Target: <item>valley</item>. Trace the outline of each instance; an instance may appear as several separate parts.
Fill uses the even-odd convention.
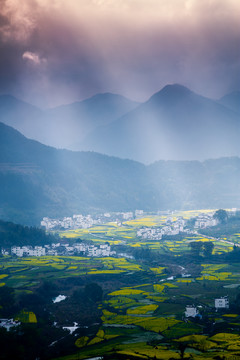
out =
[[[234,359],[239,355],[240,347],[239,333],[240,329],[239,275],[240,271],[239,258],[240,233],[234,231],[239,219],[238,213],[228,218],[228,233],[216,238],[211,234],[225,224],[200,229],[190,234],[164,235],[160,240],[144,239],[137,236],[139,229],[163,227],[166,221],[166,215],[146,215],[141,218],[124,221],[120,227],[113,222],[98,225],[85,229],[57,231],[60,241],[70,245],[78,242],[92,244],[109,244],[116,253],[115,257],[59,255],[55,256],[28,257],[0,256],[0,316],[20,321],[20,325],[11,327],[11,331],[6,331],[0,322],[1,342],[5,339],[15,347],[2,346],[4,354],[10,357],[17,351],[19,359],[33,359],[37,356],[41,359],[85,359],[99,357],[103,359],[218,359],[220,355],[226,359]],[[205,211],[178,211],[172,215],[173,221],[180,216],[188,223]],[[216,307],[217,299],[227,299],[229,306]],[[23,338],[25,343],[22,358],[19,354],[19,347]],[[211,242],[211,251],[204,251]],[[3,302],[7,295],[9,299],[8,303]],[[189,316],[189,312],[193,311],[194,316]],[[210,234],[201,234],[201,230]]]
[[[0,0],[0,352],[0,360],[240,360],[240,87],[240,39],[240,0],[147,0]]]

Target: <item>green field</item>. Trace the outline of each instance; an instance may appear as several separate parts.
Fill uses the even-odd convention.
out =
[[[89,229],[61,232],[60,236],[73,242],[80,237],[82,241],[109,242],[117,252],[118,246],[124,246],[124,250],[148,249],[155,257],[138,260],[122,257],[95,258],[75,256],[48,256],[37,258],[15,258],[7,256],[0,257],[0,288],[9,287],[14,289],[17,301],[23,295],[37,294],[39,289],[46,281],[56,287],[58,292],[66,295],[68,299],[57,305],[53,305],[51,297],[45,305],[54,320],[64,324],[64,313],[69,312],[69,325],[73,318],[75,309],[80,312],[78,318],[81,322],[82,311],[75,300],[78,293],[88,284],[97,283],[103,290],[103,297],[94,304],[93,308],[97,315],[97,324],[84,332],[79,331],[72,335],[72,355],[65,355],[57,359],[85,359],[104,355],[111,359],[119,358],[126,359],[180,359],[180,347],[184,346],[184,359],[214,359],[221,353],[222,359],[235,359],[240,353],[240,308],[239,299],[240,273],[240,261],[227,261],[225,255],[233,250],[233,246],[224,239],[211,239],[198,235],[184,236],[181,240],[172,238],[155,241],[144,241],[136,237],[137,228],[144,227],[162,226],[166,218],[159,216],[150,216],[145,218],[126,222],[120,227],[113,223],[94,227]],[[191,241],[214,242],[214,253],[210,258],[199,257],[195,262],[191,261],[191,249],[189,245]],[[15,319],[37,326],[42,315],[35,314],[30,304],[13,315]],[[214,298],[229,296],[230,308],[216,312],[214,308]],[[185,319],[183,315],[187,305],[197,306],[200,317]],[[194,213],[184,212],[180,216],[191,217]],[[236,234],[233,241],[237,241],[240,234]],[[182,273],[187,273],[188,277],[183,277]]]

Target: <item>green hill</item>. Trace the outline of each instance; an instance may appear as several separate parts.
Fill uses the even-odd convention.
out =
[[[55,217],[72,216],[75,212],[84,214],[103,211],[128,211],[138,209],[150,211],[173,209],[220,208],[239,207],[240,199],[240,159],[236,157],[203,161],[162,161],[146,166],[138,162],[111,157],[92,152],[74,152],[66,150],[59,150],[28,139],[12,128],[0,123],[0,219],[26,224],[39,224],[43,216]]]
[[[0,220],[0,248],[3,247],[17,246],[30,245],[34,246],[35,245],[43,245],[51,243],[53,241],[54,237],[46,234],[44,230],[33,227],[22,226],[22,225],[11,223],[13,222],[7,222]]]
[[[0,218],[30,224],[38,223],[43,216],[50,216],[55,217],[102,210],[117,211],[140,208],[151,209],[154,203],[154,195],[151,191],[150,181],[147,174],[147,170],[145,166],[137,162],[110,157],[90,152],[75,152],[64,150],[58,150],[43,145],[33,140],[29,140],[15,130],[3,124],[0,124],[0,195],[1,201]]]

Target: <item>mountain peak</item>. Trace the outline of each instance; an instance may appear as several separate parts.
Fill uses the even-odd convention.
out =
[[[167,85],[158,92],[153,95],[149,100],[151,102],[159,102],[163,101],[165,104],[170,102],[174,102],[182,99],[189,96],[189,95],[193,94],[191,90],[184,86],[179,84],[173,84],[171,85]]]
[[[191,93],[191,90],[190,90],[186,87],[180,84],[168,84],[160,90],[160,93],[165,94],[187,94]]]

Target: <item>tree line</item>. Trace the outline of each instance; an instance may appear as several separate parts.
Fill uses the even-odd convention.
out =
[[[30,227],[24,226],[10,222],[6,222],[0,219],[0,247],[10,247],[16,245],[16,246],[31,245],[42,245],[49,244],[57,240],[56,239],[55,236],[46,234],[45,230],[34,227]]]

